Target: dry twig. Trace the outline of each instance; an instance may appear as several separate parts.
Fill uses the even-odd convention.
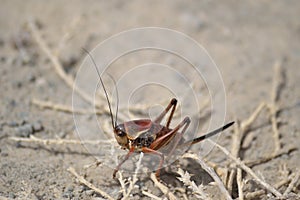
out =
[[[57,104],[50,101],[44,101],[36,99],[32,99],[31,103],[41,108],[47,109],[51,109],[55,111],[59,111],[68,113],[85,114],[95,114],[93,113],[100,114],[106,113],[109,111],[105,110],[99,110],[93,111],[95,110],[77,109],[73,109],[72,107],[65,105],[61,104]]]
[[[122,175],[119,180],[123,189],[123,198],[121,199],[127,199],[131,193],[133,189],[135,184],[137,181],[138,180],[137,175],[142,165],[141,164],[142,159],[144,154],[145,153],[141,152],[140,155],[138,162],[137,161],[136,166],[134,174],[127,189],[125,187],[124,181],[122,179]],[[119,174],[121,174],[120,172]]]
[[[233,140],[232,146],[231,149],[231,154],[236,158],[240,157],[239,156],[240,149],[242,144],[242,141],[245,135],[249,130],[251,125],[252,125],[259,115],[260,113],[266,105],[265,103],[261,103],[248,118],[249,119],[244,120],[240,123],[237,122],[234,127],[234,132],[232,140]],[[233,181],[235,180],[236,174],[236,169],[234,165],[231,165],[232,168],[230,172],[228,181],[227,182],[227,187],[230,193],[232,193]]]
[[[9,139],[20,142],[26,142],[41,143],[45,145],[58,144],[58,145],[65,144],[90,144],[94,145],[103,144],[110,144],[115,140],[98,140],[100,141],[94,140],[77,140],[59,139],[43,139],[30,135],[30,138],[14,137],[9,137]]]
[[[254,180],[266,189],[271,192],[277,197],[281,198],[283,197],[282,194],[273,187],[264,181],[259,178],[256,174],[239,159],[235,157],[226,149],[220,145],[216,143],[209,139],[206,140],[217,147],[222,151],[223,151],[226,156],[227,156],[232,160],[240,167],[246,172],[254,178]]]
[[[299,179],[300,175],[300,171],[299,170],[295,173],[294,177],[285,191],[283,195],[286,196],[289,194],[296,185]]]
[[[278,62],[274,64],[275,75],[273,79],[273,87],[271,91],[271,104],[270,102],[269,107],[271,114],[270,119],[271,119],[273,134],[273,135],[275,142],[275,151],[273,152],[277,153],[280,149],[281,147],[280,140],[280,136],[278,128],[278,123],[277,119],[278,117],[278,113],[279,109],[277,104],[279,99],[280,93],[285,83],[285,74],[282,67],[282,63],[280,62]]]
[[[242,171],[239,167],[237,170],[237,182],[238,188],[239,200],[243,200],[244,199],[243,188],[242,175]]]
[[[159,188],[170,200],[175,200],[177,199],[175,195],[169,191],[169,189],[164,185],[158,181],[154,173],[151,173],[151,177],[150,175],[152,181],[154,182],[155,186]]]
[[[177,177],[180,181],[184,183],[185,186],[192,189],[192,190],[195,194],[197,198],[202,199],[208,199],[208,198],[203,189],[203,185],[201,185],[197,186],[195,182],[190,180],[191,176],[187,171],[185,173],[180,167],[177,172],[181,177]]]
[[[260,103],[254,111],[250,116],[249,118],[248,116],[248,119],[242,121],[241,124],[241,132],[246,132],[248,131],[250,127],[254,122],[257,118],[262,110],[266,107],[266,103],[265,102],[261,102],[263,103]]]
[[[257,197],[262,195],[265,194],[266,191],[263,189],[259,190],[256,190],[258,191],[248,193],[245,195],[246,199],[250,199],[257,198]],[[291,175],[287,178],[275,184],[274,183],[274,187],[278,189],[282,186],[286,184],[292,179],[292,175],[295,175],[293,174]]]
[[[78,174],[73,167],[69,167],[68,170],[68,171],[76,177],[80,182],[88,187],[98,193],[102,196],[110,200],[114,200],[115,199],[108,194],[95,186],[91,183],[89,182],[83,177]]]
[[[213,169],[206,164],[200,156],[195,156],[195,154],[186,154],[184,155],[190,158],[194,159],[199,162],[199,163],[204,170],[212,177],[217,184],[219,188],[222,193],[226,198],[227,199],[231,200],[232,199],[229,193],[226,189],[223,183],[220,178]]]
[[[142,194],[144,194],[146,196],[150,197],[152,199],[158,200],[162,200],[162,198],[156,196],[144,190],[143,189]]]

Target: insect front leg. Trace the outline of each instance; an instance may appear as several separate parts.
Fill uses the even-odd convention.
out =
[[[119,170],[122,165],[122,163],[123,165],[125,161],[129,159],[129,158],[132,154],[134,151],[134,147],[132,147],[129,151],[125,157],[118,165],[114,170],[113,174],[113,178],[117,177],[116,176],[116,174]]]
[[[161,123],[162,120],[171,108],[172,108],[171,112],[167,120],[167,122],[166,127],[169,128],[170,123],[173,117],[174,112],[176,108],[177,102],[178,101],[174,98],[173,98],[165,109],[154,121],[156,123]]]

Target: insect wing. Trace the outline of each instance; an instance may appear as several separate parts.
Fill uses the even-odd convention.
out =
[[[149,131],[152,125],[152,121],[149,119],[142,119],[138,120],[134,120],[126,122],[124,124],[127,135],[129,139],[133,140],[140,136],[141,134],[146,132]]]

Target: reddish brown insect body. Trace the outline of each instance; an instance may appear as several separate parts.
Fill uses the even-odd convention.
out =
[[[158,170],[155,172],[158,179],[160,174],[160,168],[162,167],[164,160],[164,154],[158,151],[160,148],[164,147],[170,143],[174,139],[176,140],[172,149],[170,150],[169,155],[174,151],[176,147],[186,145],[191,145],[199,142],[203,140],[208,137],[210,137],[219,133],[232,125],[235,122],[231,122],[222,127],[204,135],[189,141],[184,141],[182,137],[188,127],[190,123],[190,117],[183,118],[185,119],[172,130],[169,126],[171,121],[177,104],[177,99],[172,99],[170,103],[160,115],[153,121],[149,119],[144,119],[129,121],[118,125],[114,127],[114,131],[115,137],[120,146],[121,146],[125,149],[130,149],[124,160],[114,169],[113,178],[121,166],[130,156],[133,152],[137,152],[150,153],[158,155],[161,159]],[[166,125],[162,125],[160,124],[163,118],[164,118],[171,108],[172,108],[170,115],[168,117]]]
[[[85,50],[90,57],[95,67],[97,72],[107,100],[110,112],[111,119],[115,137],[119,145],[124,149],[128,149],[129,151],[123,161],[121,161],[114,171],[113,176],[115,179],[116,174],[120,168],[123,163],[135,152],[139,152],[148,153],[154,154],[160,157],[160,161],[158,169],[156,172],[156,177],[159,178],[160,174],[160,170],[164,162],[164,154],[158,150],[164,147],[174,140],[173,147],[169,150],[168,155],[172,154],[177,147],[187,145],[191,145],[199,142],[207,138],[215,135],[226,129],[231,126],[235,122],[231,122],[215,130],[204,135],[188,141],[184,141],[182,137],[188,127],[190,123],[190,117],[185,117],[182,122],[172,129],[170,126],[177,103],[177,99],[173,98],[163,112],[153,121],[149,119],[142,119],[125,122],[121,124],[117,124],[117,118],[118,106],[117,108],[115,120],[112,113],[111,106],[108,95],[101,77],[95,62],[89,52]],[[168,117],[165,125],[161,125],[161,122],[170,110],[170,113]]]

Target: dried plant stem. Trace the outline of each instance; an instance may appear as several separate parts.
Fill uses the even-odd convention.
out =
[[[250,116],[250,117],[242,122],[241,123],[241,127],[240,127],[242,132],[244,132],[248,131],[250,127],[257,118],[262,110],[266,107],[266,103],[265,102],[261,102]]]
[[[121,192],[122,190],[123,197],[126,196],[126,186],[125,181],[123,177],[122,172],[118,171],[117,174],[118,172],[118,179],[122,189]]]
[[[276,62],[274,66],[275,74],[273,80],[273,86],[271,92],[271,104],[270,102],[269,107],[271,114],[270,119],[271,119],[273,134],[273,135],[275,142],[275,153],[280,150],[281,146],[280,141],[280,136],[278,128],[278,120],[277,122],[278,113],[279,109],[277,105],[279,99],[280,93],[285,83],[285,72],[283,71],[282,64],[281,62]]]
[[[72,107],[65,105],[61,104],[57,104],[50,101],[44,101],[36,99],[32,99],[31,103],[41,108],[47,109],[51,109],[57,111],[65,112],[68,113],[85,114],[94,114],[94,113],[98,114],[102,114],[108,112],[107,110],[99,110],[93,111],[95,110],[77,109],[73,109]]]
[[[114,200],[115,199],[108,194],[95,186],[91,183],[89,182],[77,173],[74,168],[70,167],[69,166],[68,171],[76,177],[80,182],[88,187],[98,193],[102,196],[110,200]]]
[[[63,112],[67,113],[84,114],[93,114],[100,115],[105,114],[110,115],[108,107],[104,107],[98,108],[94,110],[90,109],[74,109],[70,106],[65,105],[61,104],[54,103],[50,101],[45,101],[36,99],[32,99],[31,103],[43,109],[51,109],[55,111]],[[148,107],[141,107],[144,106],[140,104],[136,106],[131,106],[128,108],[130,111],[134,112],[138,110],[137,108],[139,108],[145,112],[147,111]],[[124,120],[128,118],[121,113],[118,113],[118,118],[121,120],[126,121]],[[127,108],[122,108],[122,107],[118,109],[121,110],[119,111],[128,109]]]
[[[265,190],[259,190],[252,192],[248,193],[245,195],[246,199],[251,199],[255,198],[258,199],[256,198],[262,195],[265,194]]]
[[[292,191],[293,187],[295,187],[299,179],[300,175],[300,171],[299,170],[295,173],[294,177],[285,191],[283,195],[286,196]]]
[[[142,165],[141,164],[142,159],[144,155],[143,151],[142,153],[141,151],[140,156],[138,162],[137,161],[136,166],[134,174],[131,181],[130,182],[129,186],[125,193],[125,194],[122,199],[127,199],[131,193],[133,189],[135,184],[137,181],[138,180],[137,175]]]
[[[273,82],[273,86],[271,92],[271,101],[274,103],[278,102],[280,95],[280,93],[282,89],[285,84],[285,73],[283,68],[282,67],[282,61],[277,61],[274,66],[275,76],[274,74]]]
[[[199,162],[201,166],[206,172],[210,174],[210,175],[214,180],[217,184],[221,192],[227,200],[232,200],[232,199],[229,193],[226,189],[223,183],[219,177],[213,169],[206,164],[200,156],[199,155],[197,161]]]
[[[233,144],[231,149],[231,153],[235,158],[239,157],[239,152],[241,147],[242,139],[244,135],[249,129],[250,127],[254,122],[257,118],[260,113],[266,105],[264,102],[258,105],[258,106],[250,116],[248,119],[244,120],[240,123],[236,123],[234,127],[234,132],[235,134],[233,136]]]
[[[177,199],[175,195],[169,191],[168,187],[167,187],[158,181],[154,173],[151,173],[150,178],[151,176],[151,179],[154,183],[156,187],[157,187],[171,200],[175,200]]]
[[[146,196],[150,197],[152,199],[158,200],[162,200],[162,198],[156,196],[144,190],[143,189],[142,194],[144,194]]]
[[[258,191],[248,193],[245,195],[246,199],[250,199],[257,198],[257,197],[262,195],[265,194],[266,191],[262,189],[263,190],[256,190]],[[276,187],[277,189],[286,184],[292,179],[292,176],[289,176],[289,177],[283,180],[282,180],[274,185],[275,189]]]
[[[38,138],[32,135],[30,135],[30,138],[14,137],[9,137],[10,140],[12,140],[20,142],[26,142],[41,143],[45,145],[58,144],[58,145],[65,144],[90,144],[94,145],[103,144],[110,144],[115,140],[103,140],[99,141],[95,140],[76,140],[58,139],[44,139]]]
[[[231,153],[233,156],[237,158],[239,155],[240,148],[242,139],[243,132],[240,129],[240,125],[237,121],[234,126],[234,133],[232,137],[233,143],[232,141]],[[235,163],[233,167],[232,165],[232,168],[229,174],[229,178],[227,182],[227,187],[230,194],[232,194],[233,186],[233,182],[235,178],[236,174],[236,170]]]
[[[236,158],[232,155],[231,155],[229,151],[220,145],[216,143],[209,139],[206,140],[217,147],[222,151],[223,151],[226,156],[227,156],[232,160],[240,167],[246,172],[254,178],[254,180],[266,189],[271,192],[277,197],[281,198],[283,197],[282,194],[273,187],[264,181],[259,178],[252,170],[243,163],[240,159]]]
[[[236,175],[237,179],[238,191],[239,196],[239,200],[244,200],[243,188],[242,175],[242,171],[239,167],[237,170],[237,177]]]
[[[202,199],[208,199],[207,195],[206,194],[203,189],[203,185],[199,185],[198,187],[194,181],[191,181],[191,175],[186,171],[185,173],[180,167],[177,172],[181,177],[177,177],[180,181],[184,183],[185,186],[192,189],[192,190],[195,194],[197,198]]]
[[[279,137],[280,134],[279,134],[277,118],[277,111],[278,113],[276,106],[277,105],[271,104],[270,103],[269,107],[271,114],[271,120],[273,133],[273,137],[275,142],[275,148],[274,153],[276,153],[280,150],[281,146],[280,142]]]
[[[235,168],[231,169],[231,170],[229,174],[229,176],[227,182],[227,187],[230,194],[232,194],[233,182],[235,178],[236,174],[236,168]]]
[[[245,134],[249,129],[250,127],[254,122],[257,118],[261,111],[265,108],[266,104],[264,102],[258,105],[258,106],[250,116],[245,120],[240,123],[237,122],[234,127],[234,132],[232,140],[233,140],[232,146],[231,149],[231,154],[236,158],[240,157],[239,156],[240,149],[242,144],[242,140]],[[232,167],[231,172],[230,170],[229,178],[227,182],[227,187],[231,195],[232,192],[233,182],[235,179],[237,173],[236,170],[235,164],[234,164],[230,167]]]

